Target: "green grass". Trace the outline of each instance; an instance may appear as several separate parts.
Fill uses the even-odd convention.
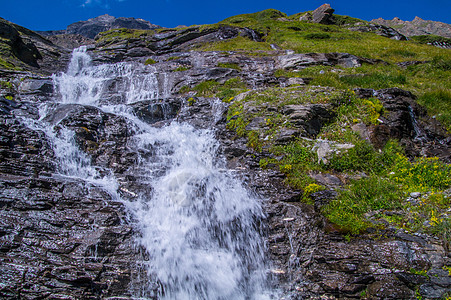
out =
[[[190,91],[195,91],[197,96],[208,97],[217,97],[221,99],[226,102],[230,102],[235,96],[247,90],[247,85],[239,78],[231,78],[222,84],[213,80],[206,81],[202,82],[195,86],[191,88],[187,86],[181,88],[180,93],[186,93]]]
[[[217,67],[226,68],[234,69],[240,71],[241,71],[241,69],[239,65],[235,63],[219,63],[218,62]]]
[[[430,114],[436,117],[438,121],[447,126],[448,132],[451,132],[451,90],[447,89],[439,88],[440,89],[428,91],[421,95],[418,100],[419,103],[427,108]]]
[[[151,65],[157,63],[154,59],[150,58],[149,58],[143,63],[146,65]]]
[[[275,76],[300,77],[312,77],[311,85],[329,86],[341,89],[364,88],[383,89],[381,88],[397,87],[408,90],[419,96],[419,100],[427,109],[430,115],[436,115],[437,119],[451,132],[451,122],[449,104],[449,95],[451,88],[450,73],[451,51],[423,44],[426,38],[419,38],[409,41],[398,41],[383,37],[371,32],[364,33],[351,31],[339,24],[352,24],[362,20],[338,16],[337,25],[328,25],[316,24],[298,21],[299,14],[289,17],[282,13],[274,10],[266,10],[259,13],[239,15],[223,20],[220,24],[252,28],[263,36],[263,42],[257,42],[241,37],[200,46],[198,50],[211,51],[244,51],[249,54],[264,51],[268,56],[271,49],[270,44],[276,44],[283,49],[292,49],[299,53],[321,52],[319,53],[337,52],[348,53],[364,57],[382,60],[388,64],[366,65],[358,68],[346,69],[338,67],[322,66],[317,66],[294,72],[279,70]],[[428,62],[427,63],[408,67],[407,70],[397,66],[396,63],[412,60]],[[322,69],[325,74],[319,74]],[[432,36],[431,39],[438,40]]]
[[[354,234],[361,233],[372,225],[364,217],[365,213],[372,211],[385,210],[393,210],[402,208],[402,201],[403,193],[398,189],[396,185],[386,179],[374,176],[355,181],[347,187],[347,189],[342,191],[339,197],[324,208],[323,212],[329,220],[340,227],[342,231]]]
[[[266,88],[265,90],[253,91],[239,101],[232,101],[228,114],[228,128],[236,131],[237,135],[248,138],[248,146],[258,151],[265,149],[271,155],[260,160],[260,167],[276,169],[285,174],[285,183],[293,188],[303,190],[305,195],[299,200],[309,203],[313,203],[309,195],[322,188],[308,175],[311,171],[336,174],[367,174],[360,180],[353,180],[350,184],[339,190],[339,196],[322,209],[323,214],[345,234],[364,234],[368,228],[378,231],[386,228],[386,224],[413,232],[423,231],[440,237],[447,246],[451,241],[451,225],[445,215],[451,201],[444,196],[444,191],[451,186],[451,166],[441,162],[434,158],[410,161],[404,156],[402,148],[394,141],[389,142],[380,151],[357,135],[351,128],[354,123],[377,124],[379,116],[383,113],[382,105],[378,99],[359,99],[350,90],[310,87],[290,88]],[[352,143],[355,147],[332,155],[326,164],[319,162],[316,153],[312,150],[316,140],[296,139],[289,143],[281,145],[274,144],[275,139],[281,130],[293,127],[289,119],[280,113],[287,104],[328,103],[335,107],[336,117],[333,122],[323,127],[317,138],[325,139],[342,143]],[[265,123],[257,130],[246,130],[246,126],[256,117],[264,117]],[[421,192],[425,194],[421,201],[421,205],[409,203],[407,199],[410,192]]]
[[[307,33],[302,37],[308,40],[319,40],[330,39],[331,37],[331,35],[327,33],[321,32],[312,33]]]
[[[249,39],[245,37],[240,36],[230,39],[206,44],[199,46],[194,49],[201,51],[248,51],[253,53],[257,51],[271,51],[272,49],[269,43],[263,42],[256,42]]]
[[[421,35],[419,36],[415,36],[409,37],[413,40],[421,44],[436,43],[436,42],[445,43],[451,44],[451,39],[449,38],[444,37],[435,35]]]
[[[150,30],[144,30],[132,29],[120,28],[118,29],[113,29],[103,32],[99,33],[96,37],[96,44],[98,45],[105,46],[113,44],[119,42],[123,42],[129,39],[136,38],[145,39],[146,37],[150,37],[154,35],[156,31]]]
[[[174,72],[178,72],[185,71],[191,69],[191,66],[187,67],[189,66],[180,66],[176,68],[172,71]]]
[[[326,66],[314,66],[303,69],[296,72],[291,71],[279,70],[275,73],[276,76],[312,78],[310,85],[328,86],[342,89],[365,88],[380,89],[394,87],[398,87],[410,91],[419,97],[418,102],[425,107],[431,116],[435,115],[438,120],[451,132],[451,81],[449,80],[451,73],[451,55],[446,56],[438,56],[432,57],[427,63],[411,66],[406,69],[401,68],[394,64],[390,64],[386,65],[382,64],[370,65],[365,64],[360,67],[354,68],[346,68]]]

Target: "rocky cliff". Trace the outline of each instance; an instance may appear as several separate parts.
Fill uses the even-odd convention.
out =
[[[168,170],[157,163],[166,137],[156,143],[141,143],[139,150],[135,141],[147,134],[140,127],[155,133],[178,122],[200,130],[212,130],[219,146],[216,153],[226,161],[225,167],[261,200],[264,219],[256,218],[254,225],[266,240],[268,284],[273,299],[336,298],[393,299],[442,298],[451,293],[449,243],[450,153],[451,145],[445,108],[438,112],[418,104],[435,94],[433,106],[447,105],[447,93],[432,90],[422,77],[438,86],[448,87],[442,79],[449,75],[449,50],[389,39],[370,32],[362,33],[335,25],[310,25],[273,10],[233,17],[218,24],[185,28],[150,30],[115,29],[98,35],[95,43],[87,48],[90,63],[76,58],[67,73],[82,82],[69,94],[60,88],[64,75],[49,78],[47,74],[67,69],[68,59],[53,60],[57,67],[42,66],[49,46],[62,57],[68,52],[37,35],[8,22],[2,22],[12,63],[23,71],[6,70],[1,72],[0,107],[0,184],[1,296],[6,299],[29,298],[110,299],[159,298],[169,288],[148,267],[153,253],[140,242],[145,232],[133,210],[143,195],[154,195],[157,189],[149,183],[150,173],[163,174]],[[78,156],[73,162],[90,170],[84,177],[75,176],[61,165],[61,156],[69,151],[54,140],[70,142]],[[348,51],[319,52],[315,45],[343,47],[343,38],[350,43],[357,37],[371,44],[374,54],[353,45]],[[206,197],[207,182],[191,183],[198,198],[213,202],[214,196]],[[96,87],[87,91],[84,103],[73,103],[94,82]],[[425,95],[419,97],[404,89],[415,89],[419,84]],[[238,218],[228,225],[238,229],[245,220]],[[105,184],[99,179],[116,178],[117,186]],[[21,51],[31,51],[33,59],[27,60]],[[424,53],[440,54],[441,58],[423,57]],[[172,149],[161,158],[166,160],[176,150]],[[409,43],[411,52],[404,52],[404,43]],[[225,235],[218,226],[210,230]],[[25,43],[25,34],[36,39]],[[141,121],[130,122],[130,113]],[[90,171],[97,175],[96,180],[90,180]],[[92,66],[88,73],[82,73],[83,68]],[[309,51],[301,50],[307,43]]]
[[[406,36],[411,37],[409,36],[430,35],[435,35],[442,36],[447,38],[451,38],[451,25],[441,22],[425,20],[419,17],[415,17],[413,21],[404,21],[396,17],[391,20],[387,20],[380,18],[372,20],[371,22],[374,23],[387,26],[394,28]]]

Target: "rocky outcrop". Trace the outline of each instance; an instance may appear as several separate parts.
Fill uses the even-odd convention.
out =
[[[334,24],[333,13],[335,10],[327,3],[322,5],[316,9],[311,13],[307,13],[300,17],[299,21],[308,21],[316,23],[325,24]]]
[[[144,272],[137,269],[136,261],[142,260],[141,255],[134,249],[133,228],[125,222],[125,212],[122,203],[116,202],[107,194],[96,186],[89,186],[84,182],[73,181],[69,179],[36,178],[17,176],[6,176],[2,172],[0,185],[1,203],[0,222],[1,242],[0,253],[2,286],[0,288],[0,297],[4,299],[57,297],[62,298],[97,299],[112,296],[130,296],[129,282]]]
[[[328,123],[334,118],[335,114],[331,109],[330,105],[316,104],[310,104],[306,105],[288,105],[284,107],[283,114],[287,115],[289,119],[295,127],[301,129],[300,135],[305,137],[312,138],[316,137],[320,131],[322,127]]]
[[[332,23],[331,19],[332,19],[333,12],[336,11],[328,4],[323,4],[323,5],[314,10],[312,14],[312,21],[316,23],[327,24],[328,24]]]
[[[408,37],[414,36],[425,35],[435,35],[442,36],[447,38],[451,38],[451,25],[441,22],[434,21],[424,20],[417,16],[414,20],[410,21],[404,21],[396,17],[391,20],[385,20],[381,18],[375,19],[370,22],[390,27],[396,28],[397,31]]]
[[[261,41],[261,37],[258,33],[251,29],[247,28],[234,27],[225,25],[202,28],[199,26],[194,26],[179,30],[171,29],[158,33],[149,33],[139,38],[130,38],[127,36],[134,32],[120,29],[116,32],[108,32],[100,34],[96,37],[96,49],[100,51],[104,56],[104,61],[117,61],[125,59],[127,56],[136,57],[149,56],[153,54],[163,54],[173,52],[177,52],[188,51],[204,44],[230,39],[240,36],[248,38],[255,41]]]
[[[383,61],[379,60],[364,58],[353,55],[346,53],[307,53],[305,54],[291,54],[278,56],[276,62],[276,66],[277,68],[290,70],[303,68],[314,65],[320,65],[331,66],[338,65],[347,68],[359,67],[364,63],[371,64],[380,63],[384,63]]]
[[[451,155],[451,140],[443,127],[434,119],[428,116],[424,110],[415,101],[415,96],[409,92],[396,88],[377,90],[360,89],[356,90],[357,95],[363,98],[369,98],[375,96],[381,100],[384,108],[384,113],[380,119],[380,124],[371,126],[362,130],[355,129],[362,135],[368,137],[376,148],[382,148],[389,139],[397,139],[404,147],[407,154],[411,157],[426,156],[436,156],[449,163]]]
[[[379,35],[392,39],[397,40],[407,40],[407,37],[393,28],[391,27],[380,24],[365,23],[365,24],[361,23],[357,23],[352,26],[348,28],[348,29],[352,31],[367,32],[374,32]]]
[[[105,14],[85,21],[81,21],[68,25],[67,30],[52,31],[48,31],[38,32],[44,35],[49,35],[49,36],[57,34],[57,35],[64,34],[78,34],[90,39],[94,39],[97,34],[101,32],[113,29],[120,28],[150,30],[162,27],[152,24],[146,20],[140,19],[120,17],[118,18]]]

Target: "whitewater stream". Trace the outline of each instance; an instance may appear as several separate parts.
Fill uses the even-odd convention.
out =
[[[155,67],[129,62],[112,64],[94,65],[84,46],[74,50],[68,71],[54,76],[55,97],[53,105],[44,104],[40,110],[40,120],[30,125],[44,131],[52,142],[58,161],[60,175],[79,179],[103,187],[114,199],[124,203],[139,233],[136,239],[137,246],[144,249],[148,258],[145,262],[149,281],[158,282],[157,298],[165,299],[268,299],[266,274],[269,266],[265,263],[265,249],[261,231],[262,210],[261,200],[249,193],[231,171],[226,169],[224,159],[218,155],[218,143],[212,129],[196,129],[189,124],[173,121],[161,126],[152,126],[137,118],[129,106],[135,102],[150,100],[164,102],[171,94],[167,87],[168,75],[157,71]],[[74,104],[93,107],[125,118],[133,133],[128,139],[128,146],[137,156],[135,165],[131,166],[141,184],[150,187],[140,191],[121,188],[121,182],[113,170],[101,170],[92,164],[89,156],[78,148],[72,130],[58,128],[45,122],[47,113],[56,105]],[[116,79],[114,98],[111,92],[111,83]],[[219,115],[223,112],[220,105],[215,105]],[[146,294],[147,285],[143,285],[141,296]]]

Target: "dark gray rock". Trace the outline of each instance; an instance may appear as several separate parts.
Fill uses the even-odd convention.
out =
[[[376,299],[415,299],[415,293],[411,290],[406,287],[399,282],[385,281],[378,281],[368,286],[367,293]]]
[[[392,39],[397,40],[407,40],[407,37],[399,32],[393,28],[386,26],[378,24],[366,23],[368,24],[362,24],[355,26],[349,27],[348,29],[352,31],[367,32],[374,32],[379,35]]]
[[[338,65],[342,66],[346,68],[359,67],[364,63],[370,64],[381,63],[385,63],[380,60],[369,59],[360,57],[346,53],[303,53],[301,54],[292,54],[282,55],[277,58],[276,64],[276,68],[292,70],[295,69],[301,69],[309,66],[316,65],[322,65],[329,66]]]
[[[288,116],[294,126],[303,130],[302,136],[313,138],[319,133],[322,127],[333,119],[335,115],[333,111],[330,106],[326,105],[318,104],[308,104],[306,105],[289,105],[285,106],[283,113]]]
[[[336,176],[332,174],[324,173],[314,173],[310,174],[310,177],[318,182],[319,184],[330,187],[338,187],[343,185],[343,182]]]
[[[53,155],[53,151],[49,142],[47,141],[43,132],[31,130],[18,122],[13,118],[9,116],[4,117],[0,115],[0,130],[1,134],[0,145],[0,173],[9,174],[17,176],[31,176],[29,177],[39,176],[39,174],[48,174],[54,170],[55,166],[52,160]],[[13,102],[8,107],[18,105]]]
[[[328,204],[331,200],[335,199],[338,195],[337,191],[331,190],[326,190],[317,192],[311,194],[310,197],[314,202],[315,210],[316,208],[319,212],[323,206]],[[363,283],[359,281],[354,283]]]
[[[275,143],[278,145],[285,145],[293,141],[298,137],[300,136],[301,132],[300,130],[294,129],[282,129],[278,134],[275,140]]]
[[[428,299],[442,299],[442,298],[447,291],[446,289],[436,285],[428,283],[424,284],[419,287],[419,293],[424,297]]]
[[[381,18],[375,19],[370,22],[390,27],[395,28],[404,35],[409,37],[413,36],[426,35],[436,35],[451,38],[451,25],[446,23],[428,20],[424,20],[417,16],[411,21],[404,21],[396,17],[391,20],[385,20]]]
[[[124,118],[109,113],[105,113],[94,107],[71,104],[61,105],[56,106],[53,112],[46,117],[46,121],[60,128],[63,127],[73,130],[75,134],[74,138],[77,144],[82,150],[90,155],[96,165],[107,168],[115,169],[119,173],[124,172],[126,167],[122,165],[122,155],[126,155],[126,147],[127,139],[130,134],[130,129]]]
[[[182,104],[180,99],[165,99],[167,100],[154,101],[150,100],[137,102],[130,105],[133,109],[137,117],[147,123],[151,124],[176,117],[181,108]]]
[[[401,273],[396,273],[396,277],[405,284],[411,289],[413,290],[414,289],[418,286],[426,282],[427,281],[427,277],[422,275],[413,274],[405,272],[399,272]]]
[[[62,181],[48,178],[14,178],[6,179],[2,177],[0,181],[1,207],[0,215],[1,247],[0,260],[2,264],[0,298],[40,298],[58,295],[63,298],[96,299],[113,295],[129,296],[128,283],[139,274],[143,275],[142,270],[138,270],[134,260],[141,261],[140,254],[133,248],[132,229],[124,220],[124,206],[108,198],[108,194],[101,192],[96,186],[86,186],[87,183],[67,180]]]
[[[451,276],[450,276],[448,271],[443,269],[440,269],[434,268],[430,270],[427,273],[430,279],[431,283],[441,287],[451,289]]]
[[[410,66],[418,65],[427,63],[427,61],[404,61],[406,62],[401,62],[397,63],[397,65],[403,68],[406,68]]]
[[[256,117],[247,125],[245,129],[248,130],[258,130],[265,126],[266,126],[266,121],[264,117]]]

